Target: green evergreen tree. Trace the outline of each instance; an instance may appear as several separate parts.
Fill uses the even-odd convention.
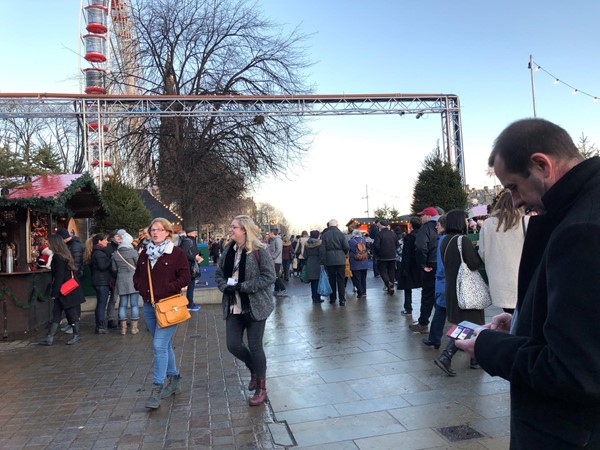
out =
[[[139,229],[145,227],[151,222],[152,218],[150,213],[143,203],[136,190],[132,187],[116,180],[113,178],[104,181],[102,192],[102,197],[108,208],[109,212],[105,218],[97,221],[95,227],[95,231],[101,231],[108,232],[114,229],[124,229],[130,233],[135,238]]]
[[[467,194],[465,191],[459,171],[448,162],[444,160],[438,143],[436,147],[425,159],[423,163],[423,167],[419,174],[415,183],[413,194],[413,201],[411,205],[412,211],[416,213],[429,206],[438,206],[442,208],[446,211],[453,209],[464,209],[467,205]]]
[[[45,144],[34,150],[31,162],[32,170],[37,174],[57,174],[62,172],[62,168],[59,156],[55,152],[51,145]]]
[[[579,138],[579,142],[577,146],[580,153],[584,159],[588,159],[592,157],[600,155],[600,151],[594,143],[590,143],[587,137],[582,133],[581,137]]]
[[[391,207],[384,203],[384,206],[379,208],[375,209],[374,214],[375,214],[375,218],[380,219],[384,219],[389,220],[394,222],[398,221],[400,217],[400,213],[395,207]]]
[[[18,154],[12,152],[8,146],[9,145],[0,146],[0,188],[11,188],[22,184],[22,180],[21,178],[24,174],[24,169],[23,164]]]

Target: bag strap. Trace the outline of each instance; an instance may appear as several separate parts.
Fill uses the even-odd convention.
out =
[[[119,251],[118,249],[116,252],[120,257],[128,266],[134,270],[135,270],[135,267],[128,262],[122,255]]]
[[[150,297],[152,306],[155,307],[155,304],[153,292],[152,281],[150,265],[150,261],[148,260],[147,266],[148,276],[149,285],[150,293]]]
[[[521,220],[522,222],[522,228],[524,237],[526,237],[526,230],[527,232],[526,227],[525,216],[522,216]]]
[[[452,240],[458,236],[459,235],[455,235],[449,240],[446,248],[444,252],[444,256],[443,259],[445,262],[446,258],[446,255],[449,247]],[[461,256],[461,262],[462,260],[462,254]]]
[[[460,240],[459,238],[457,241],[457,244],[461,261],[461,264],[465,263],[464,262],[463,256],[462,253],[462,235]]]

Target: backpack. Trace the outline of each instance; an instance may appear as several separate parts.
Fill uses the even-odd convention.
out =
[[[368,253],[365,244],[359,241],[356,241],[356,251],[354,257],[355,260],[364,260],[368,259]]]

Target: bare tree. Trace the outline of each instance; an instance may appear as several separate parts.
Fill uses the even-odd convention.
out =
[[[180,95],[297,94],[310,92],[301,75],[307,64],[302,46],[306,36],[295,30],[286,34],[275,24],[263,18],[258,7],[244,0],[148,0],[138,2],[134,15],[137,37],[139,72],[138,85],[147,93]],[[157,146],[149,145],[144,154],[135,158],[150,164],[164,201],[178,203],[185,223],[195,223],[209,210],[219,208],[227,197],[233,200],[243,198],[249,187],[266,174],[283,173],[305,150],[302,139],[308,133],[300,117],[264,117],[257,113],[256,117],[205,117],[195,118],[171,117],[147,122],[146,136]]]

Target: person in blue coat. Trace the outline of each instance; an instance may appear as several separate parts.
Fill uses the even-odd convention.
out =
[[[435,311],[430,326],[429,336],[421,341],[428,346],[432,346],[437,350],[440,346],[446,319],[445,281],[445,273],[441,251],[441,246],[445,237],[446,216],[442,215],[438,219],[436,226],[436,230],[440,236],[437,250],[437,262],[435,278]]]
[[[357,298],[362,298],[366,297],[366,286],[368,266],[368,258],[362,259],[356,259],[358,243],[363,245],[366,251],[366,241],[360,230],[352,230],[352,238],[348,240],[349,250],[349,254],[350,268],[352,272],[356,289]]]

